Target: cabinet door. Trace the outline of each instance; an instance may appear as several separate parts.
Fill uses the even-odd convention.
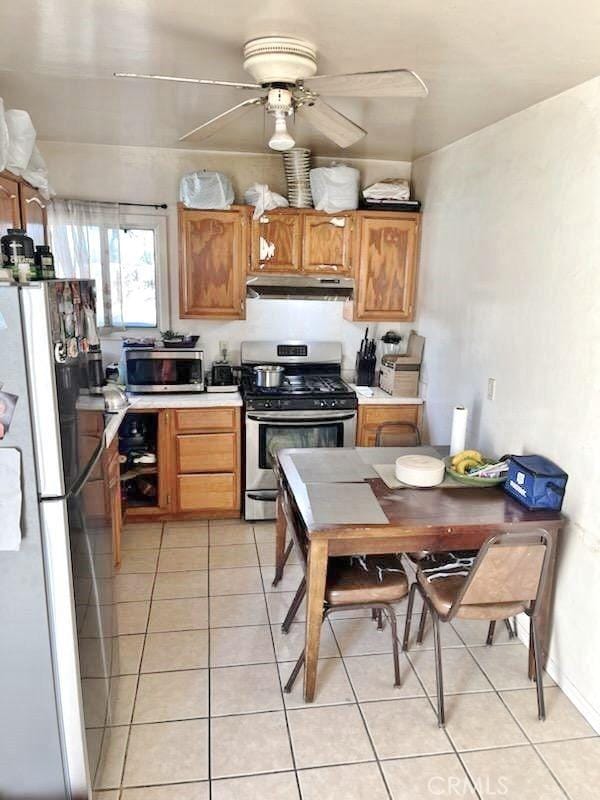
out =
[[[252,219],[252,226],[251,271],[256,273],[271,272],[288,274],[298,271],[300,267],[301,229],[302,218],[297,211],[269,211],[256,220]]]
[[[182,318],[204,318],[243,319],[245,315],[245,275],[247,210],[209,211],[194,210],[179,208],[180,260],[180,313]]]
[[[17,181],[0,175],[0,236],[3,236],[9,228],[19,228],[21,224],[20,219],[19,196],[19,186]]]
[[[22,226],[33,240],[35,245],[42,245],[47,243],[47,202],[36,189],[23,183],[19,187]]]
[[[390,215],[359,213],[357,281],[354,314],[355,320],[372,320],[407,321],[414,319],[414,303],[418,232],[419,219],[417,215]]]
[[[303,214],[303,230],[302,267],[305,272],[321,274],[332,274],[349,275],[352,270],[352,254],[354,215],[348,212],[333,215],[316,213]]]
[[[388,404],[384,405],[364,405],[359,405],[358,412],[356,444],[363,447],[374,447],[378,428],[381,424],[400,422],[411,422],[420,427],[421,423],[422,406],[409,404],[395,405]]]

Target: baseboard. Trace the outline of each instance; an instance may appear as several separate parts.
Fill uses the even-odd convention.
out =
[[[590,705],[577,688],[564,673],[557,662],[549,656],[546,666],[546,671],[595,731],[596,733],[600,734],[600,712]],[[529,647],[529,619],[520,615],[517,619],[517,632],[519,638],[525,646]]]

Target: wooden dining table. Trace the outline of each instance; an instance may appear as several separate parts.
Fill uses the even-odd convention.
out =
[[[456,550],[479,549],[487,538],[496,533],[544,528],[550,534],[553,543],[550,575],[541,604],[539,633],[544,665],[547,658],[551,624],[551,604],[557,537],[564,522],[562,513],[545,510],[530,511],[511,498],[499,486],[484,488],[412,488],[390,489],[376,473],[362,479],[368,483],[388,521],[384,524],[317,523],[305,480],[294,462],[294,455],[300,453],[322,458],[326,449],[285,449],[278,451],[275,468],[278,479],[275,585],[280,581],[283,573],[286,544],[286,521],[282,511],[281,494],[286,493],[308,543],[308,555],[306,567],[307,595],[304,684],[304,698],[308,703],[314,700],[328,561],[329,557],[416,551],[445,552]],[[411,453],[439,454],[431,447],[411,448],[380,447],[376,448],[349,448],[346,452],[356,455],[367,465],[393,464],[400,455]],[[531,646],[529,676],[534,676]],[[325,481],[335,482],[335,475]]]

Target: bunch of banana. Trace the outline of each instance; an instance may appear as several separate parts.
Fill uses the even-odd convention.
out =
[[[473,469],[483,466],[484,460],[480,452],[475,450],[464,450],[452,457],[452,469],[461,474],[466,474]]]

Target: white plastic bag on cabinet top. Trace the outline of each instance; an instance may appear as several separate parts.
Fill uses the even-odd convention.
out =
[[[310,185],[315,209],[324,211],[328,213],[334,213],[358,208],[360,174],[357,169],[343,165],[334,164],[329,167],[321,167],[310,170]]]
[[[5,116],[4,103],[2,98],[0,98],[0,171],[3,171],[7,165],[9,142],[9,134]]]
[[[180,200],[187,208],[206,209],[228,209],[234,201],[234,192],[230,179],[222,173],[214,171],[204,170],[186,174],[180,180]]]
[[[28,113],[24,110],[10,109],[5,112],[6,123],[8,128],[9,140],[8,152],[6,168],[14,174],[21,175],[28,165],[32,155],[36,139],[36,131]]]
[[[33,186],[38,188],[43,197],[50,200],[50,196],[54,194],[54,190],[50,187],[48,177],[48,172],[46,164],[37,146],[34,146],[33,152],[27,167],[22,173],[22,177]]]
[[[288,207],[289,203],[287,199],[280,194],[270,191],[268,185],[255,183],[248,188],[245,193],[245,200],[247,204],[255,206],[253,217],[255,219],[260,219],[264,212],[270,210],[280,207]]]

